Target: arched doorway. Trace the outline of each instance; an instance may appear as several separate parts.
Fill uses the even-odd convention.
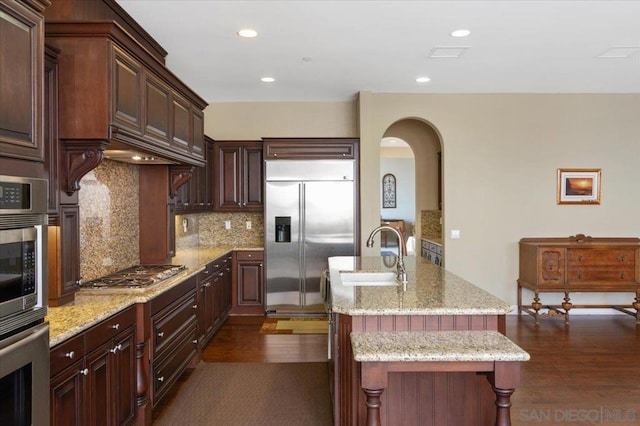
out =
[[[442,144],[438,134],[431,125],[421,119],[411,118],[405,118],[397,121],[387,128],[383,135],[383,140],[396,139],[406,143],[413,155],[415,181],[414,186],[414,206],[413,223],[404,224],[407,231],[407,237],[415,235],[416,255],[420,256],[420,238],[442,241],[442,186]],[[387,154],[385,148],[381,145],[381,180],[386,171],[383,166],[383,160]],[[394,219],[386,216],[392,216],[391,210],[384,209],[381,205],[381,218],[388,219]],[[399,194],[401,189],[396,189]]]

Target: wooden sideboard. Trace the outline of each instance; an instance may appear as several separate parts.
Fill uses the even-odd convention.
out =
[[[525,312],[533,316],[537,324],[541,315],[539,311],[544,308],[548,309],[550,316],[561,316],[568,324],[570,308],[612,308],[635,317],[640,324],[640,238],[595,238],[579,234],[566,238],[523,238],[519,242],[518,313]],[[617,292],[635,293],[634,301],[626,305],[607,305],[603,304],[575,305],[571,302],[569,295],[573,292],[590,292],[594,293]],[[561,292],[565,294],[561,305],[543,305],[540,299],[540,293]],[[522,288],[530,290],[534,293],[533,301],[528,306],[522,303]]]
[[[405,221],[401,219],[381,219],[381,225],[386,226],[390,226],[395,228],[399,230],[404,239],[406,240]],[[391,231],[384,231],[380,233],[381,237],[381,247],[388,247],[388,238]],[[395,242],[396,240],[396,235],[391,234],[392,241]]]

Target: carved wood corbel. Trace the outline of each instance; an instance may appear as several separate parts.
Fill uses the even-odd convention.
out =
[[[195,167],[188,165],[169,165],[170,180],[169,197],[174,198],[176,194],[179,187],[183,185],[190,180],[193,174]]]
[[[65,191],[70,196],[80,189],[79,182],[84,175],[98,166],[102,161],[104,157],[103,152],[109,144],[109,140],[103,139],[77,140],[64,139],[62,140],[64,147],[64,158],[66,174]]]

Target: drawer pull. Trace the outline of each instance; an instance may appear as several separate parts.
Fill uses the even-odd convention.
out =
[[[162,331],[160,332],[159,333],[158,331],[157,336],[161,338],[165,336],[163,335],[166,334]]]
[[[582,261],[584,260],[584,256],[580,255],[578,257],[578,261]]]
[[[202,273],[205,275],[211,274],[210,273],[210,271],[209,271],[205,269]]]
[[[578,274],[578,279],[582,280],[580,279],[582,279],[582,274],[580,271]]]
[[[621,280],[622,279],[625,279],[625,274],[623,271],[620,275]]]
[[[192,343],[197,345],[198,344],[198,340],[196,339],[195,338],[192,342]]]
[[[75,355],[75,352],[73,351],[71,351],[67,353],[66,352],[65,357],[70,359],[74,359]]]
[[[224,275],[224,272],[221,272],[217,275],[222,276]]]
[[[626,261],[626,257],[627,256],[623,255],[619,257],[619,259],[621,262],[625,262]]]
[[[192,307],[194,310],[197,309],[198,305],[196,304],[195,303]]]
[[[250,258],[253,256],[250,254],[249,254],[246,256]]]
[[[116,352],[122,349],[122,345],[120,344],[119,344],[112,349],[109,351],[113,354],[114,354],[118,353]]]
[[[204,284],[204,287],[210,287],[211,286],[211,282],[208,282]]]
[[[117,330],[119,329],[119,323],[115,323],[117,324],[112,325],[112,329]]]
[[[159,382],[163,382],[164,380],[164,376],[160,376],[162,377],[158,377],[157,379]]]
[[[79,374],[86,376],[90,373],[89,372],[88,368],[86,368],[84,369],[79,371]]]

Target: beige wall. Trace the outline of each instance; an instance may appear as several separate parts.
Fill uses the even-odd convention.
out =
[[[294,102],[284,103],[268,102],[266,103],[218,103],[210,104],[205,111],[205,134],[216,140],[257,140],[263,137],[358,137],[357,118],[357,102]]]
[[[361,140],[361,228],[365,238],[379,220],[379,145],[384,132],[395,122],[404,118],[415,118],[430,123],[439,135],[443,145],[445,259],[447,269],[515,304],[519,238],[527,236],[565,236],[582,233],[598,236],[640,236],[640,166],[640,123],[637,117],[640,110],[640,95],[470,94],[384,94],[360,92],[357,103],[213,104],[206,110],[205,129],[209,136],[219,139],[254,139],[264,136],[358,136]],[[556,205],[556,169],[560,168],[602,168],[602,204],[598,206]],[[606,301],[614,300],[631,301],[631,295],[574,295],[574,303],[591,300]],[[454,241],[448,238],[451,229],[460,229],[462,238]],[[361,242],[363,254],[372,253],[365,245]]]

